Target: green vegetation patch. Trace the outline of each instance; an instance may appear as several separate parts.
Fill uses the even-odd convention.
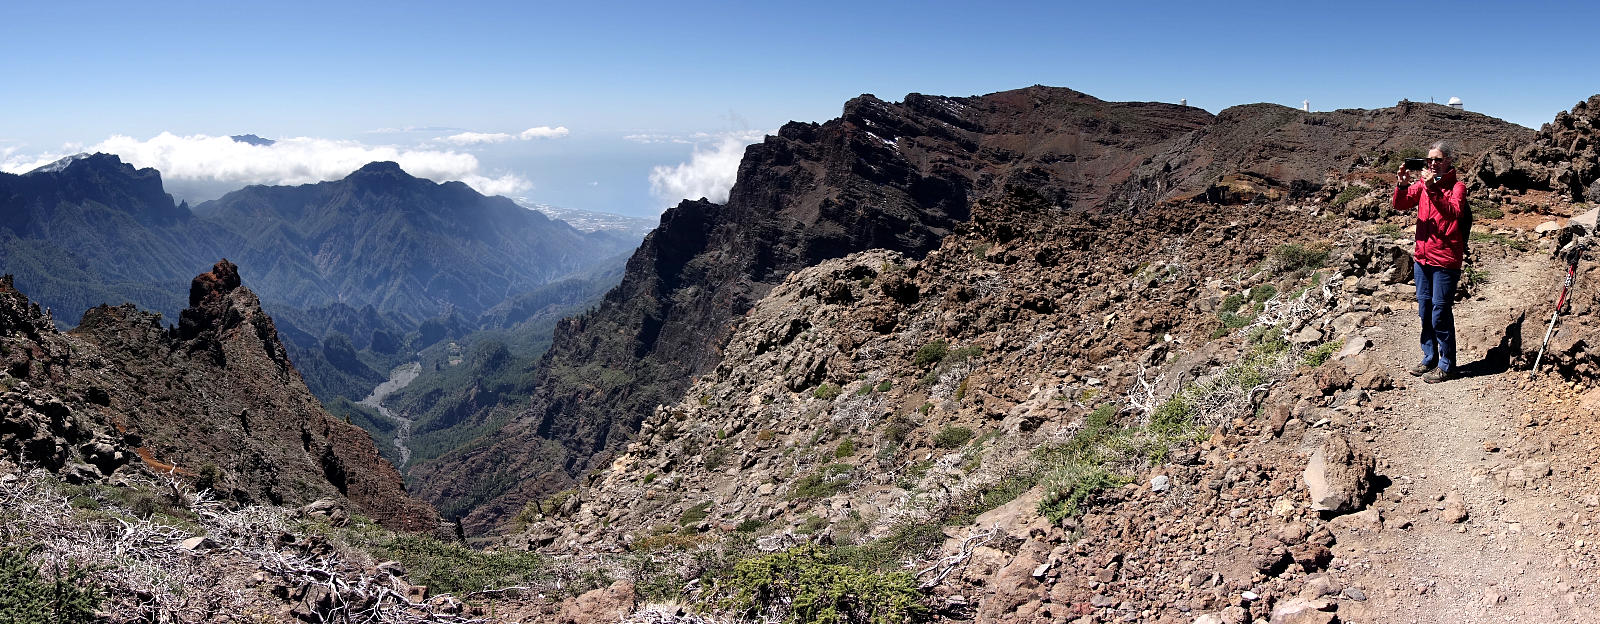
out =
[[[941,339],[926,344],[919,348],[913,357],[913,365],[920,367],[928,366],[939,362],[943,360],[949,351],[948,343]]]
[[[1341,207],[1369,193],[1373,189],[1364,185],[1356,184],[1347,187],[1338,194],[1334,199],[1332,203],[1335,207]]]
[[[1343,347],[1344,341],[1340,340],[1326,342],[1316,347],[1309,350],[1303,355],[1301,363],[1306,366],[1314,368],[1320,366],[1324,363],[1335,353]]]
[[[973,431],[969,428],[951,425],[943,428],[934,436],[933,441],[936,447],[943,449],[953,449],[961,447],[973,438]]]
[[[841,388],[837,385],[825,382],[821,384],[813,390],[813,397],[824,400],[831,400],[839,396],[842,392]]]
[[[1329,260],[1332,249],[1332,245],[1324,240],[1307,244],[1291,243],[1278,246],[1271,251],[1269,256],[1280,274],[1293,272],[1301,270],[1313,270],[1323,268]]]
[[[812,499],[823,498],[834,495],[847,487],[854,473],[855,466],[847,463],[837,463],[825,466],[817,472],[808,475],[795,482],[790,497],[796,499]]]
[[[443,541],[421,534],[395,534],[374,529],[364,532],[356,531],[352,538],[380,560],[391,559],[404,564],[410,583],[428,586],[432,592],[457,594],[529,584],[554,577],[547,560],[540,555],[521,551],[479,551],[457,543]]]
[[[736,564],[731,575],[717,586],[722,606],[750,619],[776,618],[780,622],[800,624],[842,624],[846,623],[891,624],[925,621],[931,615],[921,599],[914,575],[906,571],[878,573],[843,564],[831,553],[812,546],[803,547],[743,560]]]
[[[1526,252],[1529,248],[1528,244],[1524,241],[1512,237],[1506,234],[1499,233],[1473,232],[1470,236],[1470,241],[1490,243],[1498,244],[1520,252]]]
[[[50,579],[41,574],[39,566],[30,559],[31,551],[13,547],[0,548],[0,622],[35,624],[85,624],[97,620],[94,616],[103,599],[102,591],[87,580],[88,569],[74,565],[62,569],[58,566],[53,567]]]

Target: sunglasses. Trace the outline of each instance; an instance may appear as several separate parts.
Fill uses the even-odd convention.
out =
[[[1426,158],[1425,161],[1431,164],[1431,163],[1448,161],[1450,159],[1447,157],[1440,157],[1436,158]]]

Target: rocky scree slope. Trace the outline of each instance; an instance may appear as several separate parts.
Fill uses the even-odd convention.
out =
[[[1180,206],[1157,218],[1115,218],[1044,212],[1034,221],[1013,205],[994,212],[1008,223],[995,227],[980,206],[973,222],[919,262],[884,250],[859,253],[794,273],[736,325],[722,365],[693,384],[682,401],[656,409],[636,440],[590,483],[525,509],[526,530],[501,541],[505,546],[632,561],[633,582],[665,601],[723,599],[734,562],[810,543],[859,570],[911,570],[938,618],[987,622],[1383,622],[1378,605],[1402,602],[1415,588],[1384,578],[1382,531],[1405,532],[1418,523],[1457,523],[1458,499],[1435,500],[1406,467],[1390,463],[1375,434],[1409,399],[1395,386],[1416,383],[1372,349],[1373,336],[1409,346],[1409,335],[1380,328],[1410,314],[1409,246],[1379,225],[1329,216],[1314,204],[1255,207]],[[1460,350],[1480,375],[1525,362],[1537,340],[1515,309],[1474,319]],[[1569,433],[1557,404],[1595,399],[1540,387],[1541,398],[1512,457],[1483,473],[1510,488],[1525,487],[1546,443]],[[1512,266],[1556,242],[1489,221],[1481,225],[1505,241],[1480,241],[1475,252],[1487,266]]]
[[[596,310],[560,324],[552,347],[535,372],[531,408],[502,429],[412,473],[420,492],[450,515],[461,514],[468,531],[482,532],[519,510],[526,501],[563,488],[629,436],[656,405],[677,401],[692,377],[717,365],[730,323],[795,270],[856,251],[878,248],[919,256],[937,247],[943,236],[969,218],[973,197],[999,194],[1009,187],[1027,188],[1045,204],[1093,209],[1114,193],[1114,185],[1162,144],[1205,125],[1212,117],[1202,110],[1155,103],[1107,103],[1071,90],[1037,87],[981,97],[957,98],[910,95],[900,104],[865,96],[847,102],[842,118],[822,124],[791,123],[747,151],[727,204],[687,201],[663,214],[662,223],[631,258],[622,282]]]
[[[1264,201],[1276,197],[1313,197],[1342,189],[1347,175],[1371,175],[1370,162],[1394,157],[1402,145],[1437,132],[1476,146],[1519,140],[1529,132],[1504,122],[1443,107],[1403,104],[1393,109],[1315,114],[1242,106],[1216,118],[1197,109],[1154,103],[1107,103],[1067,89],[1035,87],[970,98],[945,98],[913,94],[894,104],[865,96],[848,102],[843,117],[824,124],[792,124],[748,151],[727,205],[688,201],[665,214],[662,223],[630,261],[622,283],[598,309],[559,326],[553,348],[536,370],[531,408],[496,432],[466,445],[463,450],[419,467],[415,475],[424,495],[478,533],[513,514],[525,503],[566,487],[574,476],[600,465],[657,405],[677,401],[692,379],[715,368],[732,322],[789,272],[872,247],[902,252],[914,261],[972,214],[976,200],[1026,195],[1032,203],[1086,212],[1159,210],[1163,203],[1202,197],[1221,202]],[[1238,170],[1248,184],[1225,188]]]
[[[63,334],[7,279],[3,289],[4,338],[0,342],[7,409],[0,433],[0,446],[13,461],[39,464],[78,482],[105,480],[128,470],[173,474],[202,482],[220,498],[243,504],[304,505],[323,498],[349,501],[355,510],[394,528],[430,531],[436,528],[437,516],[429,506],[408,496],[394,467],[381,458],[365,431],[330,417],[306,389],[254,293],[241,285],[236,266],[224,260],[194,279],[177,328],[163,328],[158,315],[137,310],[132,304],[89,309],[72,332]]]

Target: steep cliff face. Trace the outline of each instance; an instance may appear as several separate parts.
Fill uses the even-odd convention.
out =
[[[1106,204],[1132,171],[1164,145],[1210,123],[1212,116],[1198,109],[1151,103],[1107,103],[1071,90],[1036,87],[982,97],[952,98],[912,95],[896,105],[867,95],[847,102],[841,118],[822,124],[791,123],[747,151],[727,205],[689,200],[670,210],[629,262],[623,281],[595,311],[563,323],[536,374],[531,409],[494,434],[411,473],[419,491],[451,516],[464,516],[468,530],[483,531],[536,495],[562,488],[634,431],[655,405],[674,402],[694,376],[715,367],[730,324],[791,271],[864,249],[890,249],[917,257],[937,247],[942,237],[969,218],[974,200],[1024,188],[1036,204],[1091,210]]]
[[[397,471],[383,459],[363,430],[331,418],[311,395],[289,361],[272,322],[253,293],[241,285],[236,267],[225,260],[194,280],[177,328],[164,329],[157,314],[140,311],[131,304],[90,309],[72,332],[61,335],[8,280],[0,290],[4,324],[5,382],[16,395],[6,399],[22,407],[4,418],[12,440],[0,445],[15,455],[66,472],[71,479],[102,479],[128,466],[206,480],[217,495],[243,503],[304,504],[322,498],[347,498],[359,511],[392,527],[432,531],[437,519],[430,507],[406,495]]]

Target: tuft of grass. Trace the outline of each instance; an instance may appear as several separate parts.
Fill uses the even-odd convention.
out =
[[[1301,363],[1306,366],[1314,368],[1320,366],[1324,363],[1336,352],[1343,347],[1344,340],[1329,341],[1309,350],[1303,355]]]
[[[813,397],[824,400],[831,400],[839,396],[842,392],[841,388],[837,385],[825,382],[816,387],[813,391]]]
[[[1364,185],[1356,184],[1347,187],[1338,194],[1333,200],[1332,205],[1336,207],[1341,207],[1358,198],[1370,192],[1373,189]]]
[[[943,449],[955,449],[965,444],[973,438],[973,431],[969,428],[951,425],[943,428],[934,436],[933,441],[936,447]]]
[[[710,509],[712,505],[712,501],[705,501],[686,509],[681,516],[679,524],[683,527],[687,527],[695,525],[703,521],[708,517]]]
[[[1498,244],[1523,253],[1529,249],[1527,243],[1519,239],[1514,238],[1502,233],[1473,232],[1470,236],[1470,241],[1492,243]]]
[[[790,497],[794,499],[817,499],[831,496],[843,490],[852,479],[855,469],[855,465],[844,463],[838,463],[825,466],[817,472],[807,475],[796,481],[791,490]]]

